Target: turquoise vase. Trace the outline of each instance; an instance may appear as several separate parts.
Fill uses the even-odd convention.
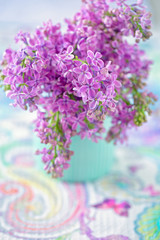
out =
[[[99,140],[98,143],[93,142],[89,139],[86,138],[82,140],[79,136],[74,136],[72,139],[72,143],[70,149],[75,152],[70,161],[70,166],[64,173],[62,180],[72,182],[81,182],[92,181],[97,179],[107,174],[110,170],[114,162],[114,147],[113,143],[108,143],[103,139]],[[110,124],[111,123],[107,120],[106,119],[104,124],[106,129],[108,129]]]
[[[82,140],[79,136],[74,136],[72,139],[72,143],[70,149],[75,152],[74,153],[74,154],[71,158],[70,162],[70,167],[66,170],[64,171],[64,175],[61,179],[61,180],[69,182],[83,182],[92,181],[97,179],[107,174],[110,170],[114,162],[114,147],[113,143],[108,143],[103,139],[99,140],[98,143],[93,142],[89,139],[86,138]],[[44,145],[37,144],[39,141],[38,137],[35,141],[36,149],[44,147]],[[110,124],[110,123],[107,119],[105,122],[105,128],[108,129]]]

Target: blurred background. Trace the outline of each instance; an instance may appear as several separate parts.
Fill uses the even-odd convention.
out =
[[[62,25],[64,31],[65,29],[64,18],[72,18],[74,14],[78,11],[81,5],[81,0],[40,0],[31,0],[25,1],[17,0],[11,1],[13,0],[0,0],[1,11],[0,18],[0,54],[9,46],[7,45],[13,46],[14,42],[13,40],[15,33],[22,29],[25,31],[32,31],[38,26],[42,24],[42,22],[46,21],[50,19],[55,23],[60,22]],[[160,1],[156,0],[144,0],[145,5],[149,8],[153,15],[153,29],[158,31],[160,28]],[[134,0],[130,0],[127,2],[135,2]]]

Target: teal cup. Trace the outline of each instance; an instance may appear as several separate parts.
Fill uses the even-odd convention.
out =
[[[86,138],[82,140],[79,136],[74,136],[72,139],[72,143],[70,148],[73,152],[74,150],[74,154],[71,158],[70,163],[69,161],[70,167],[66,170],[64,170],[64,175],[61,179],[61,180],[69,182],[84,182],[93,181],[109,173],[114,162],[114,145],[115,144],[106,142],[104,139],[100,139],[97,143],[93,142],[89,139]],[[44,146],[44,144],[40,144],[40,142],[36,135],[34,141],[35,149],[42,149]],[[105,128],[108,129],[110,125],[109,119],[105,120]],[[40,157],[42,156],[38,156],[38,158]]]
[[[70,167],[66,170],[64,171],[64,175],[62,179],[62,180],[72,182],[81,182],[92,181],[97,179],[107,174],[111,169],[114,162],[114,145],[115,144],[106,142],[104,139],[99,140],[98,143],[93,142],[89,139],[86,138],[82,140],[79,136],[74,136],[72,139],[72,143],[70,148],[73,152],[74,150],[74,154],[71,158],[70,163]],[[111,123],[107,120],[106,119],[105,124],[106,130],[110,124]]]
[[[87,139],[81,140],[79,136],[75,136],[71,145],[71,150],[75,151],[70,161],[70,167],[66,170],[64,171],[64,175],[62,179],[62,180],[72,182],[81,182],[92,181],[97,179],[103,176],[109,172],[113,164],[114,160],[114,148],[113,144],[105,142],[105,140],[101,140],[97,143],[91,141],[91,140]]]

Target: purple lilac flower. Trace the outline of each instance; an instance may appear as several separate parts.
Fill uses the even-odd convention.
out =
[[[69,46],[66,51],[66,53],[61,56],[65,57],[62,59],[67,60],[72,60],[74,57],[73,53],[72,55],[73,51],[73,47],[71,46]]]
[[[90,50],[87,51],[88,58],[86,59],[90,59],[93,65],[98,66],[101,68],[104,66],[104,63],[101,59],[102,56],[100,52],[96,52],[95,54]]]
[[[80,87],[79,90],[80,93],[82,97],[84,103],[87,103],[85,102],[89,99],[95,98],[94,97],[96,93],[96,92],[100,86],[98,82],[97,82],[92,79],[88,79],[86,82],[86,84]]]
[[[6,71],[7,76],[4,80],[4,84],[12,84],[10,85],[17,83],[22,83],[23,81],[21,73],[22,71],[22,67],[20,66],[14,65],[16,66],[12,65],[12,68],[8,69],[7,73]]]
[[[74,72],[78,75],[78,79],[79,83],[83,84],[83,83],[87,82],[85,81],[92,78],[92,74],[89,72],[89,68],[88,68],[87,64],[82,64],[81,66],[73,69]]]
[[[72,108],[74,103],[74,101],[69,98],[70,97],[64,96],[64,98],[58,100],[59,110],[61,112],[66,112]]]
[[[145,81],[148,76],[149,68],[151,61],[147,60],[144,52],[139,47],[138,43],[142,40],[146,40],[151,36],[150,27],[151,23],[149,14],[144,7],[141,0],[131,5],[127,4],[127,0],[112,0],[108,1],[104,0],[82,0],[82,7],[78,13],[76,13],[72,20],[66,20],[67,26],[66,33],[62,34],[60,24],[53,25],[51,21],[45,22],[42,27],[37,28],[33,34],[20,32],[16,37],[16,42],[21,41],[23,46],[18,50],[6,49],[1,63],[2,69],[1,76],[3,83],[2,85],[9,98],[13,99],[13,106],[20,106],[23,110],[37,111],[37,118],[35,122],[35,131],[43,144],[47,144],[45,148],[37,153],[42,154],[42,160],[45,165],[45,170],[54,177],[61,177],[63,174],[63,170],[69,168],[69,161],[74,153],[69,149],[73,136],[80,135],[82,139],[86,137],[96,142],[102,137],[101,133],[104,132],[103,122],[106,116],[110,116],[112,120],[112,125],[106,136],[106,141],[124,142],[127,138],[127,130],[132,127],[141,126],[146,120],[146,113],[151,114],[150,104],[153,104],[156,99],[153,93],[148,92],[145,88]],[[130,44],[126,39],[129,35],[135,39],[135,44]],[[113,9],[109,2],[115,2],[115,8]]]
[[[85,127],[86,125],[84,121],[85,117],[85,115],[86,114],[82,113],[80,114],[76,117],[72,117],[71,119],[72,127],[73,130],[77,130],[78,125],[82,126],[80,127]]]
[[[90,102],[89,105],[90,110],[91,109],[95,109],[97,105],[99,105],[100,102],[104,102],[105,97],[104,96],[102,92],[100,90]]]

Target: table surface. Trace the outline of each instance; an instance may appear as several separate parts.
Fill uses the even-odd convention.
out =
[[[145,125],[137,131],[131,129],[128,145],[115,146],[116,162],[110,174],[94,182],[83,184],[70,184],[52,179],[44,173],[43,167],[38,158],[34,157],[32,124],[33,114],[27,113],[19,109],[14,109],[9,105],[9,101],[1,91],[0,94],[0,202],[0,239],[5,240],[13,240],[17,239],[24,240],[54,240],[89,240],[141,240],[160,240],[160,133],[160,111],[157,104],[153,115]],[[160,76],[159,71],[157,45],[157,32],[154,37],[150,42],[141,46],[146,49],[149,57],[156,61],[152,69],[149,82],[150,89],[157,93],[160,85],[158,82]],[[1,43],[5,42],[0,48],[1,53],[6,41],[1,38]],[[5,23],[3,27],[5,31]]]

